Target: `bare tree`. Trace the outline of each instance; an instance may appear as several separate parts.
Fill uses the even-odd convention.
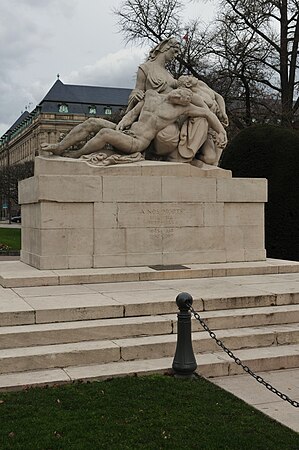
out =
[[[270,96],[265,90],[263,83],[264,79],[271,78],[271,71],[261,63],[271,55],[271,49],[268,43],[265,43],[255,31],[248,28],[234,13],[227,11],[219,16],[216,24],[210,34],[210,38],[206,40],[205,52],[215,61],[214,69],[217,75],[219,84],[222,84],[222,93],[227,103],[231,105],[231,111],[239,109],[243,112],[241,117],[237,112],[237,116],[241,119],[245,126],[251,125],[259,114],[257,114],[257,107],[261,109],[261,101],[264,96],[266,100]],[[267,109],[269,113],[269,100]],[[272,102],[273,106],[277,103]]]
[[[134,41],[138,43],[142,43],[146,42],[156,44],[165,39],[173,36],[179,39],[186,35],[186,43],[182,49],[182,53],[177,58],[177,63],[172,65],[171,69],[173,73],[179,75],[187,72],[199,78],[199,63],[202,43],[198,20],[193,20],[190,24],[182,25],[181,14],[183,7],[183,3],[178,0],[124,0],[122,4],[113,11],[118,18],[118,24],[120,29],[124,34],[126,42]]]
[[[170,36],[186,37],[181,53],[170,69],[175,76],[185,73],[189,73],[207,82],[225,98],[230,117],[238,128],[250,125],[254,119],[260,120],[262,116],[267,120],[278,113],[284,125],[291,125],[295,114],[299,107],[298,89],[299,85],[298,78],[299,0],[274,0],[270,1],[258,0],[214,0],[221,7],[216,20],[206,27],[197,19],[186,25],[181,23],[182,2],[178,0],[124,0],[120,7],[114,12],[118,16],[120,28],[128,41],[156,43]]]
[[[0,168],[0,197],[3,203],[7,203],[10,212],[10,206],[14,206],[17,207],[18,203],[18,182],[33,175],[34,171],[34,164],[32,160],[27,162],[8,166],[4,166]]]
[[[299,0],[274,0],[270,1],[258,0],[253,1],[249,0],[222,0],[220,3],[224,14],[231,13],[237,18],[239,22],[256,36],[258,36],[260,43],[267,48],[267,53],[256,57],[256,61],[263,69],[265,77],[255,76],[252,78],[267,87],[269,91],[279,95],[281,102],[281,117],[284,125],[291,125],[295,114],[299,107],[298,84],[299,86],[298,69],[299,19]]]
[[[180,14],[183,4],[178,0],[126,0],[117,8],[113,10],[118,18],[118,24],[120,28],[124,33],[127,42],[133,40],[141,42],[145,40],[156,44],[165,39],[178,33],[180,28],[179,24]]]

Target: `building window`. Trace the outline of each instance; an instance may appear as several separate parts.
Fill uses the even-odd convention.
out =
[[[92,105],[93,106],[89,106],[89,114],[94,114],[95,115],[97,111],[96,108],[96,106]]]
[[[58,111],[61,113],[67,113],[69,112],[68,105],[64,104],[60,104],[59,106],[58,104]]]
[[[105,107],[104,110],[104,114],[107,115],[111,115],[112,113],[112,108],[110,107]]]

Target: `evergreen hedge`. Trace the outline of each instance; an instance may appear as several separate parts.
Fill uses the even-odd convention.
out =
[[[262,125],[248,128],[239,133],[225,149],[220,162],[220,167],[232,170],[233,177],[268,178],[268,202],[265,208],[265,232],[267,257],[299,261],[299,135],[296,131],[270,125]]]

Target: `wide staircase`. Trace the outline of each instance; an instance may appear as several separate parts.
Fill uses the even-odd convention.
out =
[[[193,307],[219,339],[255,372],[299,367],[299,264],[289,273],[277,273],[201,278],[180,279],[179,270],[175,279],[160,279],[156,280],[108,283],[91,283],[72,285],[0,288],[0,344],[0,390],[16,389],[33,385],[45,385],[71,382],[77,380],[93,380],[118,376],[168,372],[171,368],[176,345],[177,315],[176,296],[183,291],[189,292],[194,298]],[[215,342],[193,317],[192,322],[193,347],[198,365],[197,372],[206,377],[212,377],[239,374],[242,370]]]

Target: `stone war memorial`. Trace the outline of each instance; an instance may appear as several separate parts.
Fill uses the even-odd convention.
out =
[[[264,208],[267,201],[267,180],[262,178],[235,178],[231,171],[220,168],[218,163],[227,143],[228,118],[223,98],[202,81],[186,74],[175,80],[166,67],[178,54],[180,47],[176,39],[168,38],[151,50],[145,62],[138,67],[135,87],[130,96],[126,110],[118,124],[97,117],[89,118],[72,129],[59,141],[51,134],[48,142],[43,142],[35,161],[34,176],[18,183],[22,218],[21,261],[0,261],[0,390],[21,389],[25,386],[38,386],[158,373],[188,376],[194,371],[233,393],[267,414],[299,432],[298,417],[289,413],[288,406],[280,408],[283,401],[247,375],[236,361],[242,361],[254,373],[258,373],[278,389],[298,400],[299,337],[299,262],[266,258],[264,231]],[[191,344],[191,313],[188,309],[192,299],[192,351]],[[231,358],[224,348],[230,349],[236,360]]]
[[[205,83],[187,74],[175,80],[165,66],[179,53],[179,43],[170,37],[151,50],[147,59],[138,69],[136,85],[131,94],[126,112],[118,125],[101,118],[91,118],[76,126],[59,142],[44,142],[35,161],[35,176],[20,183],[19,194],[22,211],[22,240],[21,261],[38,269],[74,269],[215,263],[254,261],[262,261],[266,259],[264,244],[264,204],[267,198],[266,179],[232,178],[231,172],[216,167],[227,142],[226,129],[228,122],[223,98]]]

